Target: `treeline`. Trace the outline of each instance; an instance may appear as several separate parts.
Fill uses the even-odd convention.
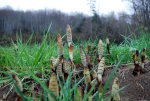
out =
[[[60,34],[64,34],[65,33],[67,24],[69,24],[71,27],[74,34],[73,39],[76,40],[80,37],[82,39],[87,39],[91,38],[92,39],[96,37],[104,38],[108,37],[111,39],[116,40],[114,41],[119,42],[123,39],[121,35],[128,35],[129,33],[129,28],[134,31],[139,32],[137,29],[137,23],[140,22],[139,24],[144,25],[139,20],[137,16],[139,14],[140,16],[140,13],[132,14],[134,15],[129,15],[124,12],[122,12],[116,17],[114,13],[113,12],[106,16],[100,16],[97,14],[95,12],[93,16],[88,16],[80,13],[68,14],[63,13],[59,11],[54,10],[50,10],[30,11],[25,11],[27,12],[21,11],[15,11],[11,9],[6,8],[4,9],[0,9],[0,34],[3,35],[9,35],[16,34],[16,32],[22,32],[22,34],[30,34],[35,33],[33,34],[40,35],[44,33],[42,32],[46,32],[50,24],[52,24],[50,31],[51,34],[60,33]],[[148,31],[149,27],[143,27],[147,29]]]

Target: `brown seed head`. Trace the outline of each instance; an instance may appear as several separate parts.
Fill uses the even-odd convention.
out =
[[[58,34],[57,39],[58,47],[58,51],[59,55],[62,55],[63,53],[63,46],[61,36],[62,35]]]
[[[67,25],[66,31],[67,37],[68,46],[70,46],[71,43],[72,45],[72,32],[70,26],[71,25]]]

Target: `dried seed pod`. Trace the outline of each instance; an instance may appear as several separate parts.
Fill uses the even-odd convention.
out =
[[[63,59],[63,71],[68,74],[71,72],[72,68],[71,60],[69,59],[70,60]]]
[[[57,37],[58,48],[58,52],[59,56],[63,54],[63,46],[61,36],[59,33]]]
[[[93,79],[97,79],[98,76],[96,70],[93,70],[91,73],[91,74],[93,78]]]
[[[90,72],[91,69],[92,70],[93,67],[90,60],[90,58],[87,54],[86,59],[86,64]],[[91,77],[92,82],[93,80],[93,83],[97,81],[97,74],[96,70],[93,70],[90,75]]]
[[[62,77],[63,76],[62,67],[62,63],[60,63],[57,67],[56,72],[59,77]]]
[[[110,43],[108,38],[106,38],[106,41],[108,54],[110,54]]]
[[[80,46],[79,49],[80,53],[81,61],[84,67],[88,66],[86,64],[86,58],[85,54],[83,50],[83,46]]]
[[[102,77],[104,70],[105,60],[104,56],[99,63],[98,66],[97,74],[98,76],[98,81],[101,82],[102,82]]]
[[[83,72],[85,80],[85,83],[88,84],[91,82],[91,78],[89,69],[88,68],[84,68],[84,72]]]
[[[59,83],[58,82],[56,73],[53,73],[50,78],[49,83],[49,88],[53,94],[57,97],[59,96]],[[50,95],[50,97],[51,101],[55,101],[53,97],[53,96]]]
[[[98,49],[99,59],[100,61],[103,55],[103,44],[102,40],[99,40]]]
[[[54,71],[55,69],[56,68],[56,72],[59,77],[62,76],[63,76],[62,69],[62,60],[61,57],[56,59],[52,56],[51,59],[51,67]],[[61,60],[57,60],[60,59],[61,59]],[[56,67],[54,67],[55,65]],[[60,63],[57,63],[58,62]]]
[[[68,46],[72,45],[72,34],[70,26],[71,25],[67,25],[66,31],[67,37]]]
[[[70,43],[69,50],[69,56],[72,62],[73,60],[73,47]]]
[[[113,98],[112,96],[113,101],[120,101],[120,97],[119,93],[115,93],[118,89],[119,91],[119,82],[117,77],[116,77],[113,82],[112,89],[112,94],[114,94]]]
[[[55,67],[57,67],[61,62],[62,64],[63,55],[62,55],[58,57],[55,61],[53,65]]]
[[[90,84],[93,85],[96,83],[97,85],[97,79],[93,79]],[[95,88],[96,88],[96,87],[95,86]]]

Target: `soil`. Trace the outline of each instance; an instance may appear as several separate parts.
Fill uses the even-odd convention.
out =
[[[127,64],[127,66],[120,66],[117,71],[117,75],[119,79],[119,84],[120,88],[125,86],[128,85],[127,88],[126,88],[119,92],[121,99],[121,101],[150,101],[150,88],[149,90],[150,86],[150,62],[147,62],[145,66],[145,70],[146,72],[137,76],[133,76],[132,74],[133,70],[133,68],[129,68]],[[103,77],[104,82],[106,82],[107,81],[110,74],[113,70],[111,66],[111,69],[110,67],[106,69]],[[112,79],[111,83],[110,83],[106,93],[105,92],[105,96],[109,96],[111,93],[112,85],[113,81]]]
[[[128,85],[127,88],[126,88],[119,92],[121,99],[121,101],[150,101],[150,61],[145,64],[145,70],[146,72],[137,76],[133,76],[132,74],[133,70],[133,67],[128,65],[120,65],[117,71],[117,75],[119,79],[119,84],[120,88],[125,86]],[[1,100],[3,97],[5,93],[6,95],[7,91],[8,93],[9,87],[5,87],[5,88],[0,87],[0,101],[14,101],[16,100],[15,93],[11,92],[7,98],[7,100]],[[112,67],[106,67],[104,72],[103,79],[104,84],[106,83],[110,75],[114,68],[114,66]],[[113,78],[110,83],[104,96],[105,97],[109,96],[111,93],[112,86],[113,80],[115,78]],[[39,88],[35,88],[36,91]]]

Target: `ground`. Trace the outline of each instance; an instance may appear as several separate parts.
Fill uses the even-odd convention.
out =
[[[119,93],[121,97],[121,101],[150,101],[150,89],[149,91],[150,85],[150,61],[147,61],[145,64],[145,68],[146,72],[143,74],[138,75],[140,76],[133,76],[132,74],[133,68],[132,66],[127,64],[125,65],[120,65],[117,71],[117,75],[119,78],[119,84],[120,88],[126,85],[128,85],[128,87],[121,91]],[[107,81],[110,74],[113,70],[114,66],[106,67],[105,70],[103,77],[104,83],[106,83],[106,81]],[[1,94],[0,92],[0,99],[2,99],[3,95],[7,93],[9,87],[2,88],[1,86],[0,90]],[[113,80],[112,80],[107,89],[107,91],[104,96],[106,97],[107,96],[111,94],[111,89]],[[15,95],[16,94],[12,93],[7,97],[7,101],[15,101],[16,97],[15,99]]]
[[[145,64],[145,68],[147,72],[143,74],[141,74],[138,76],[133,76],[132,74],[133,68],[128,68],[128,65],[122,66],[119,67],[117,72],[118,74],[119,80],[119,84],[120,88],[126,85],[127,85],[129,86],[120,92],[121,100],[122,101],[142,101],[147,100],[145,101],[150,101],[150,89],[149,91],[150,85],[150,62],[148,62]],[[104,81],[106,82],[109,76],[112,71],[112,67],[109,67],[105,72],[104,77]],[[111,94],[111,87],[113,80],[108,88],[106,93],[105,96],[109,96],[107,95]]]

